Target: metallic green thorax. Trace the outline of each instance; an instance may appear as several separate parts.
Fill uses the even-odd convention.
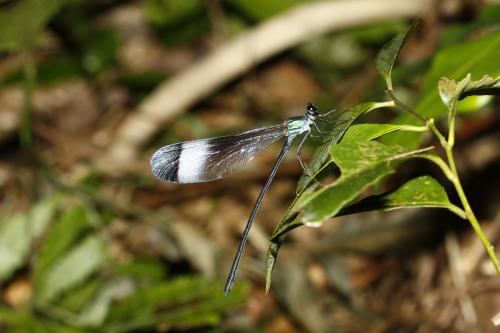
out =
[[[292,117],[286,120],[286,133],[285,135],[290,139],[292,139],[298,135],[299,135],[310,130],[310,124],[311,120],[306,116],[295,116],[297,117]]]

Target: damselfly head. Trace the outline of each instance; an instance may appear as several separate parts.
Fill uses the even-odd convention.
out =
[[[307,116],[313,119],[319,116],[320,114],[318,108],[311,103],[308,103],[306,107],[307,109]]]

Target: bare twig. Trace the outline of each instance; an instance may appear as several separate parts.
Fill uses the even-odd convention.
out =
[[[313,37],[332,31],[391,18],[417,16],[433,4],[434,0],[417,1],[411,0],[343,0],[315,2],[299,6],[287,12],[265,22],[218,49],[201,61],[183,71],[157,88],[139,107],[137,111],[125,120],[118,129],[108,151],[106,162],[102,166],[115,167],[119,164],[123,165],[134,158],[138,150],[155,132],[176,115],[226,83],[245,72],[257,64],[282,51]]]

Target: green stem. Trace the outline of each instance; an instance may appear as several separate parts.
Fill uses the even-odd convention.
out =
[[[384,102],[378,102],[373,105],[370,109],[370,111],[371,111],[378,108],[390,107],[394,107],[396,105],[394,101],[386,101]]]
[[[436,164],[443,172],[447,178],[452,184],[455,180],[455,176],[451,169],[450,168],[443,159],[438,156],[434,154],[420,154],[422,155],[418,155],[418,156],[429,160]]]
[[[448,145],[446,139],[437,128],[434,123],[434,119],[428,119],[422,116],[413,110],[405,104],[394,95],[392,89],[387,91],[388,94],[394,102],[394,104],[398,107],[414,116],[426,125],[435,135],[439,139],[440,143],[445,149]]]
[[[399,130],[405,131],[418,132],[424,132],[428,130],[429,129],[428,126],[423,126],[405,125],[400,125]]]
[[[455,101],[451,104],[450,109],[450,111],[448,115],[448,122],[449,128],[447,145],[450,149],[454,146],[455,138],[455,133],[454,129],[455,121],[455,113],[456,101]],[[454,160],[452,159],[451,158],[450,163]]]
[[[447,156],[451,171],[454,177],[450,180],[453,184],[461,202],[465,212],[465,216],[470,223],[483,245],[487,252],[491,260],[498,275],[500,276],[500,264],[493,247],[485,235],[478,221],[469,204],[466,196],[461,184],[456,167],[454,160],[452,149],[452,145],[448,145],[446,149]]]
[[[455,133],[454,129],[455,125],[455,113],[456,101],[455,99],[449,107],[449,112],[448,116],[449,128],[448,140],[444,144],[441,143],[446,152],[448,162],[450,170],[453,176],[450,180],[454,186],[464,209],[466,218],[470,223],[486,250],[491,260],[498,275],[500,276],[500,264],[493,247],[485,235],[476,217],[471,208],[461,184],[460,180],[454,159],[453,152],[453,148],[455,141]]]
[[[395,96],[392,90],[387,90],[387,92],[390,98],[394,101],[395,105],[402,109],[403,110],[411,114],[427,125],[428,121],[428,119],[427,119],[413,110],[405,104]]]
[[[468,202],[467,198],[464,192],[459,178],[452,151],[455,140],[454,126],[455,120],[455,111],[456,101],[451,105],[448,118],[449,128],[448,139],[446,139],[436,127],[433,119],[427,119],[414,111],[407,106],[394,95],[392,90],[388,90],[388,94],[394,102],[396,106],[411,114],[423,122],[434,134],[439,140],[441,145],[446,152],[448,163],[447,165],[441,158],[436,155],[430,154],[425,154],[421,156],[430,160],[440,167],[443,172],[453,185],[463,206],[463,210],[460,209],[452,210],[457,215],[468,220],[472,226],[477,235],[480,239],[492,262],[498,275],[500,275],[500,264],[494,251],[494,248],[486,237]]]
[[[426,126],[430,129],[439,140],[442,147],[446,150],[449,145],[445,138],[437,128],[435,125],[434,121],[435,120],[431,118],[426,122]]]

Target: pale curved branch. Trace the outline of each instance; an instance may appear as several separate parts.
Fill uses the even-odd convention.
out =
[[[358,25],[394,18],[417,16],[434,4],[435,0],[342,0],[338,1],[320,1],[302,5],[266,21],[219,48],[202,60],[194,64],[158,87],[153,93],[140,104],[136,112],[129,116],[119,127],[108,149],[103,166],[114,167],[133,160],[137,152],[150,138],[155,132],[176,115],[231,80],[268,58],[306,40],[325,33]]]

